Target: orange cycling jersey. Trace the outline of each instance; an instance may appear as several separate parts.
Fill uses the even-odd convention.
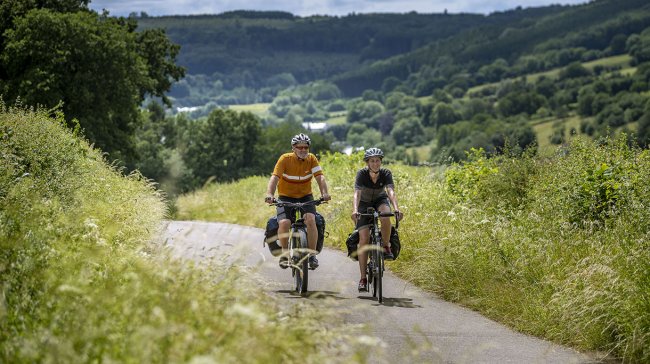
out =
[[[323,174],[321,167],[315,155],[309,153],[306,159],[300,160],[293,152],[283,154],[278,160],[273,171],[273,175],[279,177],[278,190],[278,195],[294,198],[301,198],[312,193],[311,181],[313,176],[318,176]]]

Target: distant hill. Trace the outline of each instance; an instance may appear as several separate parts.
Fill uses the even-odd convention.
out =
[[[443,58],[470,71],[478,69],[482,65],[489,64],[496,59],[501,58],[511,63],[517,61],[522,55],[529,55],[538,58],[555,58],[535,66],[536,69],[521,69],[522,74],[566,65],[581,58],[569,54],[559,55],[563,51],[568,54],[574,48],[603,51],[609,46],[613,37],[618,34],[627,35],[641,31],[650,24],[650,4],[645,0],[596,0],[584,5],[568,6],[555,6],[533,9],[516,9],[508,12],[491,14],[488,18],[501,20],[466,29],[451,37],[433,42],[410,52],[339,75],[334,78],[337,85],[348,95],[357,95],[366,89],[379,89],[385,78],[393,76],[404,79],[425,65],[433,67]],[[594,59],[601,56],[594,54]]]
[[[469,72],[500,58],[513,62],[523,55],[558,58],[550,62],[521,70],[522,74],[562,66],[576,60],[576,56],[556,54],[576,47],[603,51],[613,35],[637,33],[649,24],[647,0],[596,0],[584,5],[519,8],[487,15],[475,14],[420,14],[415,12],[400,14],[352,14],[345,16],[319,16],[301,17],[285,12],[235,11],[216,15],[145,17],[137,17],[139,29],[164,28],[171,40],[181,46],[178,63],[187,68],[188,77],[173,89],[171,94],[182,106],[196,106],[212,101],[221,104],[271,102],[279,91],[289,86],[320,79],[333,80],[346,97],[358,96],[366,89],[379,90],[387,78],[406,79],[426,66],[436,68],[441,62],[452,63]],[[443,74],[419,88],[418,96],[426,95],[434,89],[452,82],[449,76]],[[630,21],[609,23],[623,15]],[[485,80],[470,80],[471,87]],[[215,94],[208,97],[206,89]],[[604,37],[602,32],[613,33]]]
[[[520,27],[523,22],[559,13],[568,8],[561,6],[521,9],[484,16],[480,14],[419,14],[414,12],[403,14],[351,14],[347,16],[322,16],[300,17],[282,12],[235,11],[217,15],[144,17],[137,18],[139,29],[164,28],[171,40],[182,46],[177,62],[188,69],[188,75],[207,75],[211,81],[219,80],[225,89],[233,89],[239,87],[260,88],[274,86],[289,74],[298,84],[320,79],[334,78],[343,74],[348,75],[339,78],[342,85],[347,78],[353,79],[368,72],[373,72],[372,62],[416,51],[431,44],[435,44],[480,27],[504,28],[508,26]],[[405,76],[404,70],[399,70],[396,75]]]

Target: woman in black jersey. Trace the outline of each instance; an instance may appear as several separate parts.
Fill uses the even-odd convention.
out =
[[[359,232],[358,260],[361,278],[357,287],[360,292],[368,290],[366,273],[367,261],[367,253],[362,248],[369,243],[369,228],[372,224],[372,218],[366,216],[360,217],[359,212],[366,212],[368,207],[372,207],[381,212],[387,213],[391,211],[390,206],[392,204],[397,219],[401,220],[403,216],[399,209],[397,198],[394,189],[394,185],[391,171],[385,168],[381,168],[382,160],[384,155],[380,148],[371,148],[365,151],[364,158],[367,166],[359,170],[356,176],[354,190],[352,220],[356,223],[356,227]],[[390,249],[390,240],[391,224],[389,216],[380,218],[382,239],[384,248],[384,259],[389,260],[394,259]]]

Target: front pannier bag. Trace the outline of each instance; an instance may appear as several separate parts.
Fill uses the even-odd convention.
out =
[[[348,252],[348,257],[355,261],[358,261],[358,255],[357,251],[359,242],[359,235],[358,230],[355,230],[351,233],[350,233],[346,241],[346,245]],[[396,227],[392,226],[391,229],[391,235],[390,240],[391,246],[391,250],[396,260],[399,255],[401,250],[401,245]]]
[[[278,240],[278,232],[279,224],[276,216],[272,216],[267,222],[265,231],[264,242],[268,246],[270,251],[273,256],[281,256],[282,250]],[[315,218],[318,232],[317,249],[318,252],[321,252],[324,244],[325,230],[326,223],[324,217],[317,212]]]

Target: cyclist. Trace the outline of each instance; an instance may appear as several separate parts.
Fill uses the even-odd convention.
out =
[[[312,193],[312,177],[316,179],[322,198],[326,201],[330,200],[327,183],[321,167],[315,155],[309,152],[311,140],[306,134],[301,133],[294,136],[291,141],[292,152],[281,155],[278,160],[268,183],[265,201],[271,205],[277,187],[279,200],[287,202],[305,202],[314,200]],[[288,248],[288,232],[295,216],[294,209],[286,207],[277,207],[277,214],[279,226],[278,231],[278,239],[284,253]],[[307,227],[308,245],[311,250],[316,251],[318,235],[315,217],[316,210],[314,205],[306,205],[304,209],[305,213],[303,217]],[[279,263],[281,268],[285,269],[289,266],[287,254],[281,254]],[[314,269],[318,267],[318,261],[315,255],[310,255],[309,260],[309,268]]]
[[[362,248],[369,243],[370,233],[369,227],[372,226],[372,218],[368,216],[359,216],[359,212],[365,213],[370,206],[382,213],[391,213],[389,201],[392,205],[397,219],[401,220],[404,215],[400,212],[391,171],[381,167],[384,154],[380,148],[368,148],[364,154],[364,159],[366,166],[357,172],[354,187],[352,219],[356,224],[356,228],[359,232],[358,259],[361,278],[358,285],[359,292],[368,291],[368,283],[366,275],[367,261],[367,253]],[[390,217],[380,217],[384,254],[384,259],[393,261],[394,257],[390,249],[390,240],[391,226]]]

